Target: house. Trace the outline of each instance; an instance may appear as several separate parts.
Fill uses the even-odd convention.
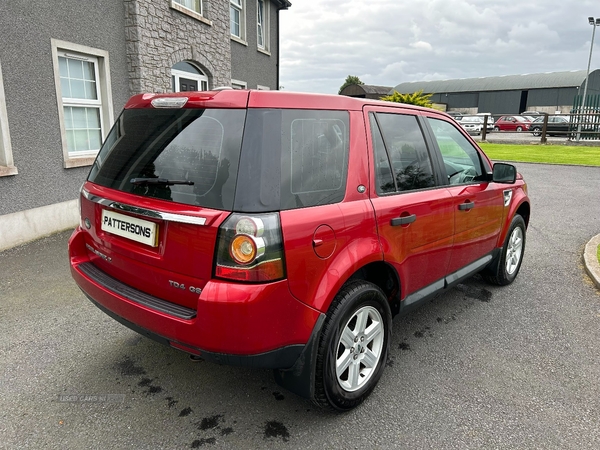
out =
[[[109,0],[102,2],[85,2],[69,0],[31,4],[20,0],[0,2],[0,175],[0,250],[78,224],[77,196],[103,140],[127,99],[136,93],[204,90],[224,86],[238,88],[279,89],[279,13],[292,5],[286,0]]]
[[[502,76],[431,81],[403,82],[393,88],[400,93],[412,93],[420,90],[433,94],[430,101],[444,106],[449,111],[457,111],[470,114],[481,112],[496,114],[519,114],[527,110],[551,113],[558,111],[569,113],[577,101],[577,96],[583,96],[586,79],[586,70]],[[587,91],[588,96],[600,94],[600,70],[595,70],[589,73],[589,87]]]

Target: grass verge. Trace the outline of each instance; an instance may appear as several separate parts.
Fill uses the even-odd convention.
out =
[[[492,160],[545,163],[552,164],[587,165],[596,166],[600,166],[600,147],[569,146],[547,145],[524,145],[510,144],[480,143],[479,145]]]

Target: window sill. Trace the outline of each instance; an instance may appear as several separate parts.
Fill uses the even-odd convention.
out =
[[[79,167],[88,166],[92,165],[96,158],[95,154],[94,156],[72,157],[64,161],[64,167],[66,169]]]
[[[231,35],[231,40],[245,46],[249,46],[248,45],[247,41],[244,40],[233,35]]]
[[[16,167],[14,166],[0,166],[0,177],[17,175],[18,171]]]
[[[270,51],[264,50],[266,49],[257,48],[257,51],[264,54],[268,56],[272,56],[271,55]]]
[[[193,18],[209,26],[213,26],[212,21],[205,18],[200,14],[181,5],[171,0],[170,7],[173,9],[183,14]]]

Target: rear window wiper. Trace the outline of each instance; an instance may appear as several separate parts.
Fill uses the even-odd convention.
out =
[[[171,180],[164,178],[132,178],[130,181],[131,184],[138,185],[144,185],[151,184],[171,186],[172,185],[194,185],[194,181],[184,180]]]

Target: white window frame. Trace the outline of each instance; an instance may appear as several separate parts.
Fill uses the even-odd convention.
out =
[[[234,79],[232,79],[231,82],[233,89],[247,89],[247,82]]]
[[[203,5],[203,0],[200,0],[200,11],[197,11],[188,7],[183,4],[184,0],[170,0],[170,8],[178,11],[193,18],[210,26],[212,26],[212,21],[208,20],[205,16]]]
[[[189,72],[184,71],[175,69],[171,69],[171,74],[174,79],[175,88],[174,92],[179,92],[179,78],[186,78],[192,80],[198,81],[198,86],[200,91],[204,91],[209,90],[209,83],[207,75],[196,74]],[[203,83],[205,83],[205,90],[202,83]]]
[[[261,0],[257,0],[256,6],[257,14],[257,49],[265,54],[270,55],[270,4],[269,0]],[[260,11],[259,4],[262,1],[263,5],[262,30],[263,44],[261,45],[259,40],[261,25]]]
[[[240,36],[234,34],[232,29],[230,29],[231,39],[242,44],[247,45],[246,32],[246,0],[230,0],[230,25],[231,23],[231,18],[232,10],[238,11],[240,16]]]
[[[272,89],[268,86],[262,85],[257,85],[257,89],[260,90],[270,90]]]
[[[109,55],[107,51],[59,40],[52,39],[51,43],[58,111],[64,163],[64,168],[71,168],[91,165],[99,151],[79,152],[75,154],[70,154],[68,149],[64,110],[64,106],[82,106],[99,107],[100,115],[101,141],[105,140],[114,121],[114,117],[110,73]],[[61,86],[59,66],[59,56],[63,56],[79,58],[84,58],[95,63],[96,81],[98,100],[64,99],[61,92]]]
[[[17,169],[14,165],[12,151],[8,121],[8,116],[6,106],[6,100],[4,90],[4,85],[2,73],[2,68],[0,63],[0,176],[6,176],[15,175],[18,173]]]

